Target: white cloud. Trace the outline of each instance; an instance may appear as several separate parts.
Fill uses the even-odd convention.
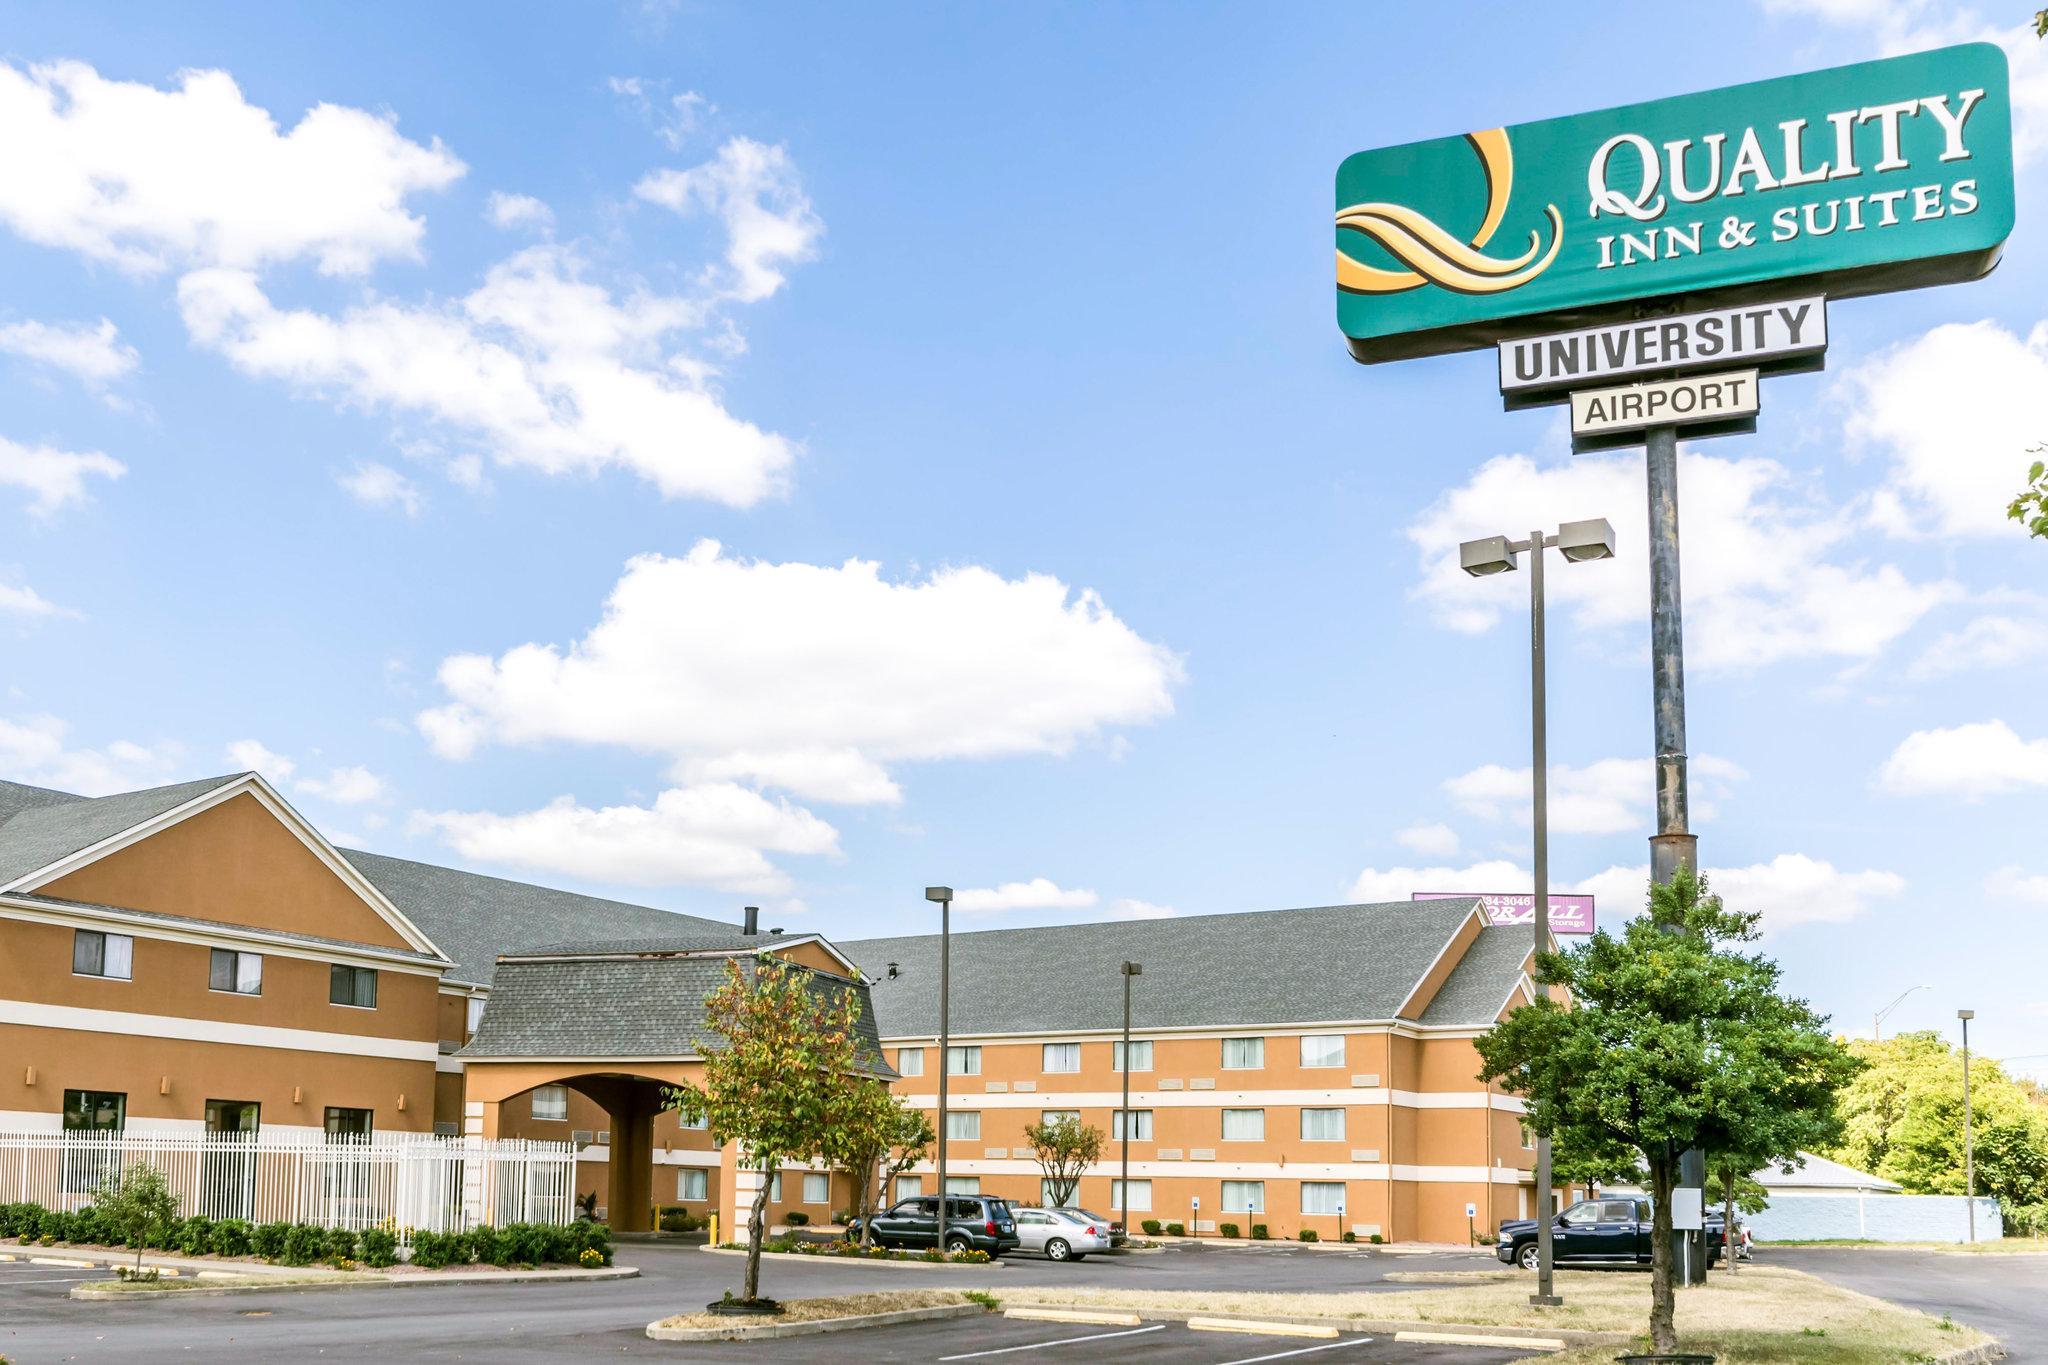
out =
[[[1945,633],[1926,648],[1908,671],[1911,677],[1922,680],[2012,666],[2048,654],[2048,623],[2023,621],[2011,617],[1994,615],[1977,618],[1958,631]]]
[[[652,126],[656,134],[670,149],[679,151],[700,132],[717,112],[717,107],[699,92],[687,91],[671,96],[658,105],[655,96],[666,90],[667,82],[638,77],[610,77],[607,82],[611,92],[625,100]]]
[[[1567,764],[1550,765],[1547,798],[1548,825],[1552,833],[1611,834],[1647,827],[1655,798],[1655,762],[1647,757],[1638,759],[1608,758],[1577,768]],[[1487,820],[1513,818],[1526,826],[1532,824],[1531,769],[1486,765],[1444,782],[1445,790],[1463,810]],[[1688,762],[1692,818],[1713,819],[1716,799],[1729,784],[1747,775],[1737,765],[1710,755],[1693,755]]]
[[[279,380],[347,402],[435,423],[486,443],[499,463],[555,474],[590,474],[615,466],[651,481],[666,496],[697,496],[746,507],[783,490],[796,451],[791,442],[731,415],[709,384],[709,370],[684,356],[660,354],[660,338],[703,318],[700,304],[641,292],[622,297],[585,279],[582,261],[568,248],[536,245],[495,266],[477,291],[450,304],[367,303],[336,316],[275,307],[251,273],[222,269],[193,272],[179,283],[180,306],[194,339],[223,353],[245,374]]]
[[[1119,898],[1108,907],[1108,918],[1115,920],[1161,919],[1177,917],[1179,912],[1174,907],[1132,898]]]
[[[0,719],[0,769],[12,780],[90,796],[166,785],[183,751],[172,741],[149,745],[124,740],[116,741],[100,749],[74,749],[66,747],[67,723],[51,715],[35,715],[14,720]]]
[[[1914,732],[1899,744],[1881,768],[1877,779],[1880,789],[1899,795],[1953,795],[1972,801],[1994,795],[2048,785],[2048,738],[2025,741],[2002,720],[1996,720]]]
[[[295,784],[296,790],[342,804],[361,804],[381,799],[388,791],[385,782],[361,765],[333,768],[325,778],[305,777]]]
[[[1008,882],[993,888],[964,889],[955,894],[954,908],[965,913],[1001,913],[1020,910],[1047,909],[1080,909],[1094,906],[1099,898],[1093,890],[1062,888],[1049,879],[1038,877],[1022,882]]]
[[[522,644],[499,657],[456,655],[443,661],[438,676],[449,702],[419,715],[419,726],[439,754],[462,759],[484,744],[529,744],[561,740],[666,754],[684,780],[743,778],[823,801],[889,800],[897,791],[885,768],[895,762],[1063,753],[1107,727],[1147,722],[1170,714],[1182,667],[1170,650],[1139,637],[1091,593],[1038,573],[1011,581],[980,567],[944,568],[916,580],[891,582],[872,561],[850,560],[839,567],[731,559],[715,541],[701,541],[682,559],[649,554],[632,559],[611,593],[601,622],[574,645]]]
[[[501,228],[530,228],[544,230],[552,227],[554,220],[553,210],[540,199],[527,195],[493,191],[487,200],[486,217],[494,225]]]
[[[226,748],[228,758],[240,770],[257,772],[275,783],[290,779],[296,771],[296,763],[288,757],[270,750],[255,739],[242,739],[230,743]]]
[[[777,893],[788,889],[789,879],[766,854],[827,855],[838,852],[835,829],[807,811],[733,784],[714,783],[663,791],[652,806],[585,807],[566,795],[539,809],[509,816],[477,811],[416,815],[416,824],[437,831],[461,856],[481,862],[620,885],[647,886],[690,884],[743,892]]]
[[[785,284],[784,267],[812,259],[824,227],[803,191],[794,165],[783,146],[764,144],[744,136],[726,140],[713,160],[688,170],[664,169],[648,174],[634,187],[637,196],[687,217],[705,212],[722,221],[727,237],[726,262],[731,276],[718,286],[723,296],[750,303],[768,298]]]
[[[326,273],[359,273],[385,257],[416,258],[424,223],[405,208],[408,195],[445,188],[466,169],[437,140],[426,146],[399,135],[392,119],[330,104],[318,104],[285,133],[268,112],[247,102],[229,73],[185,70],[173,89],[103,78],[86,63],[58,62],[21,68],[0,62],[0,128],[0,221],[30,241],[75,251],[140,274],[177,266],[216,264],[248,268],[310,256]]]
[[[62,617],[76,618],[80,613],[50,602],[29,586],[0,583],[0,614],[35,619]]]
[[[1459,835],[1447,825],[1440,823],[1419,823],[1398,831],[1394,837],[1401,845],[1422,856],[1442,858],[1455,854],[1460,846]]]
[[[1895,898],[1904,892],[1905,882],[1899,874],[1881,870],[1843,871],[1829,862],[1798,853],[1786,853],[1765,862],[1742,867],[1707,868],[1708,889],[1721,896],[1729,909],[1762,913],[1761,927],[1768,933],[1805,923],[1847,921],[1862,915],[1875,900]],[[1612,867],[1577,884],[1572,890],[1595,896],[1597,905],[1604,910],[1633,916],[1646,908],[1649,868],[1643,865],[1632,867]]]
[[[96,326],[84,324],[52,324],[31,320],[0,326],[0,350],[67,373],[89,388],[99,389],[131,372],[139,362],[137,350],[119,340],[117,326],[103,316]]]
[[[1987,895],[2002,901],[2020,901],[2048,905],[2048,874],[2031,873],[2018,866],[2007,866],[1996,870],[1987,877],[1984,884]],[[2038,1007],[2038,1012],[2048,1013],[2048,1005]]]
[[[1951,583],[1912,583],[1895,567],[1834,558],[1854,537],[1853,517],[1793,494],[1791,474],[1776,461],[1680,453],[1688,667],[1737,670],[1801,657],[1873,658],[1935,606],[1958,595]],[[1542,466],[1524,454],[1495,457],[1433,504],[1406,531],[1417,548],[1422,579],[1415,592],[1442,626],[1475,633],[1526,613],[1526,584],[1519,573],[1474,580],[1458,569],[1457,546],[1464,539],[1494,531],[1512,534],[1566,520],[1606,516],[1617,529],[1616,560],[1568,566],[1553,557],[1546,583],[1549,602],[1587,628],[1643,627],[1623,637],[1634,650],[1648,639],[1647,515],[1640,453],[1584,456]]]
[[[126,472],[124,464],[100,452],[70,452],[43,445],[25,446],[0,436],[0,485],[24,489],[32,495],[30,510],[36,517],[47,517],[70,504],[88,500],[87,479],[93,476],[116,480]]]
[[[2048,392],[2048,323],[2036,325],[2024,339],[1993,321],[1938,326],[1912,340],[1868,358],[1845,373],[1836,389],[1848,411],[1845,430],[1857,448],[1878,453],[1888,462],[1884,483],[1871,501],[1870,520],[1889,533],[1902,536],[2019,535],[2019,528],[2006,517],[2007,504],[2023,487],[2032,449],[2046,437],[2040,395]]]
[[[1507,860],[1489,860],[1458,868],[1444,866],[1373,868],[1362,869],[1347,892],[1351,901],[1362,903],[1406,901],[1416,892],[1480,893],[1513,892],[1532,886],[1532,873]]]
[[[359,464],[348,473],[336,477],[339,485],[358,501],[368,506],[400,508],[408,517],[418,516],[424,503],[424,497],[415,483],[401,472],[381,463],[370,461]]]

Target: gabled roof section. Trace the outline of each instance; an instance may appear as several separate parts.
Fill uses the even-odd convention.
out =
[[[714,941],[739,936],[734,925],[675,912],[575,893],[352,849],[340,853],[386,896],[425,929],[455,964],[446,978],[453,983],[492,985],[498,956],[530,945],[603,940],[620,941],[633,934],[656,940]]]
[[[251,797],[413,951],[439,959],[444,956],[434,943],[256,772],[248,772],[97,798],[39,799],[66,795],[12,784],[0,796],[0,805],[20,803],[0,826],[0,893],[32,893],[239,796]]]
[[[952,1032],[956,1036],[1114,1031],[1122,1026],[1121,961],[1137,961],[1144,971],[1134,984],[1134,1025],[1141,1029],[1257,1026],[1391,1020],[1468,922],[1478,902],[1471,898],[1351,905],[961,933],[951,938]],[[937,1035],[938,936],[926,935],[844,942],[841,946],[869,976],[884,1037],[923,1038]]]
[[[1523,982],[1524,968],[1533,946],[1533,932],[1524,926],[1489,926],[1481,930],[1420,1015],[1419,1022],[1426,1026],[1455,1026],[1488,1027],[1494,1023]]]
[[[850,976],[859,976],[860,966],[820,935],[746,934],[729,930],[723,934],[686,935],[671,937],[583,940],[516,948],[499,954],[499,962],[550,957],[617,957],[699,955],[731,955],[739,953],[779,953],[799,946],[816,945]]]

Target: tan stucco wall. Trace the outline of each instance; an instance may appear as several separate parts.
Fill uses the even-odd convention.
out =
[[[408,947],[403,938],[251,795],[243,793],[39,888],[41,893],[60,898],[209,919],[395,947]]]
[[[436,1079],[433,1063],[11,1025],[0,1027],[0,1109],[61,1115],[65,1088],[125,1092],[130,1124],[139,1119],[202,1120],[207,1099],[257,1102],[263,1126],[321,1126],[326,1106],[370,1108],[378,1131],[430,1131],[434,1116]],[[32,1068],[36,1083],[26,1083]]]

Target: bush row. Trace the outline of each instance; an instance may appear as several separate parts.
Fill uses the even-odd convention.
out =
[[[2037,1237],[2048,1236],[2048,1203],[2023,1204],[2002,1203],[2001,1209],[2005,1237]]]
[[[973,1248],[949,1253],[937,1248],[918,1250],[886,1248],[878,1245],[868,1249],[853,1241],[841,1240],[827,1242],[799,1241],[788,1238],[764,1239],[761,1247],[764,1252],[875,1260],[909,1260],[938,1263],[984,1264],[992,1259],[988,1252]],[[726,1242],[722,1249],[746,1250],[746,1243]]]
[[[398,1240],[394,1230],[384,1227],[353,1230],[284,1222],[253,1223],[239,1219],[212,1219],[196,1216],[166,1222],[138,1248],[190,1256],[257,1257],[286,1266],[349,1262],[382,1269],[398,1263]],[[611,1231],[606,1224],[579,1222],[568,1226],[517,1224],[450,1234],[414,1233],[412,1263],[425,1267],[478,1263],[496,1265],[557,1263],[606,1266],[612,1263]],[[135,1246],[95,1205],[73,1212],[53,1211],[34,1203],[0,1203],[0,1235],[28,1242]]]

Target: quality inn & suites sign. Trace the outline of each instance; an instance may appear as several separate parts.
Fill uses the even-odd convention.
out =
[[[1338,319],[1356,359],[1371,362],[1476,348],[1538,331],[1587,326],[1658,309],[1728,309],[1797,292],[1834,298],[1978,278],[1993,267],[2014,220],[2006,57],[1995,45],[1979,42],[1585,114],[1354,154],[1335,177]]]

